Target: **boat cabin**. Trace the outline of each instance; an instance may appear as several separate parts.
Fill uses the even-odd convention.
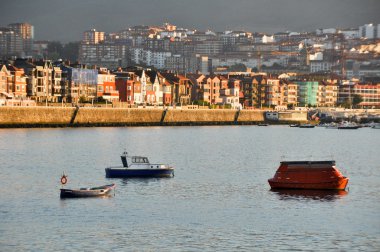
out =
[[[135,156],[133,156],[131,157],[132,163],[136,163],[141,164],[139,163],[145,164],[149,164],[149,161],[147,157]]]
[[[121,156],[122,164],[123,162],[123,167],[129,167],[128,163],[130,162],[131,164],[129,165],[149,165],[150,163],[147,157],[139,156],[128,156],[126,151]]]

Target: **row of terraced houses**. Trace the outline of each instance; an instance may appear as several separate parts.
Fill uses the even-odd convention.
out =
[[[309,78],[284,74],[272,76],[265,73],[243,72],[232,72],[225,74],[179,74],[139,68],[122,68],[112,71],[102,67],[89,67],[79,64],[71,64],[67,62],[53,62],[46,60],[35,61],[24,59],[17,59],[6,64],[0,65],[0,104],[15,104],[22,105],[22,101],[69,103],[105,101],[112,102],[116,101],[123,102],[129,105],[153,105],[157,106],[170,105],[208,104],[221,105],[233,108],[257,108],[270,107],[278,109],[284,109],[296,106],[308,106],[333,107],[352,100],[355,95],[360,95],[362,99],[360,106],[370,108],[380,108],[380,83],[361,83],[353,81],[342,82],[326,80],[315,81]]]

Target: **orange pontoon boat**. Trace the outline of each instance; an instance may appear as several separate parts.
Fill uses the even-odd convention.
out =
[[[344,190],[346,187],[349,179],[343,176],[335,166],[335,161],[282,161],[274,177],[268,180],[269,183],[272,189],[302,189],[335,190]]]

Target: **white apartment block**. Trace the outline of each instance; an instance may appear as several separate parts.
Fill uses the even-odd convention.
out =
[[[164,69],[165,67],[165,63],[166,59],[172,56],[171,52],[165,51],[155,51],[147,49],[145,49],[141,47],[134,47],[129,49],[131,59],[134,63],[139,64],[145,64],[149,66],[152,66],[159,69]]]
[[[369,39],[380,38],[378,35],[379,35],[378,30],[379,25],[375,26],[377,25],[370,24],[366,24],[364,25],[359,27],[359,36],[365,38]]]
[[[331,70],[331,67],[332,63],[327,61],[321,60],[312,60],[314,61],[310,61],[310,72],[314,72],[327,71]]]
[[[170,57],[171,57],[171,52],[163,51],[157,51],[147,50],[143,50],[142,53],[144,63],[149,66],[153,66],[156,68],[161,69],[165,68],[165,60]]]
[[[79,59],[81,63],[92,65],[96,65],[103,66],[109,68],[113,68],[118,67],[125,64],[127,60],[127,54],[128,50],[126,45],[119,44],[109,43],[89,44],[83,43],[80,46],[79,55]]]

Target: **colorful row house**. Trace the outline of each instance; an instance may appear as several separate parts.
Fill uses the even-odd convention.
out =
[[[119,101],[119,92],[116,87],[115,78],[116,74],[111,74],[110,71],[105,68],[101,68],[98,70],[97,81],[97,85],[96,89],[97,91],[96,96],[97,98],[101,97],[105,100],[111,102],[115,101]]]
[[[12,65],[0,65],[0,95],[6,99],[13,98],[22,99],[27,97],[27,81],[28,77],[25,74],[23,69],[19,69]]]
[[[126,103],[130,105],[135,104],[134,95],[134,90],[135,84],[137,81],[137,76],[132,72],[125,72],[120,69],[118,71],[114,73],[115,75],[115,84],[116,88],[119,92],[119,100]]]

